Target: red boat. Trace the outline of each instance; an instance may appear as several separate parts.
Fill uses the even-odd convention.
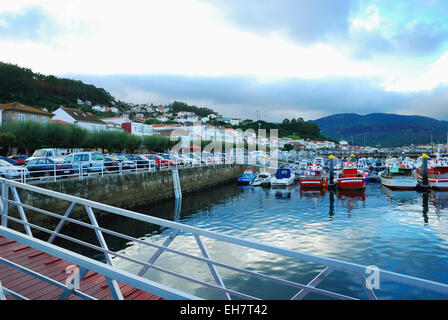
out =
[[[310,164],[307,169],[305,175],[300,177],[299,182],[301,188],[318,188],[320,189],[326,186],[327,181],[326,174],[322,167],[318,164]]]
[[[350,161],[345,164],[343,168],[339,173],[337,178],[338,188],[342,190],[365,190],[365,178],[362,171],[358,170],[355,162]]]
[[[428,161],[428,182],[432,189],[448,190],[448,159],[444,158],[436,157],[435,161]],[[418,179],[419,183],[423,183],[423,176],[421,170],[418,170]]]

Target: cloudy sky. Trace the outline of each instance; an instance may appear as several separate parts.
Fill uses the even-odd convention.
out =
[[[353,112],[363,114],[378,112],[423,115],[448,120],[448,1],[444,0],[212,0],[107,0],[16,0],[0,2],[0,60],[31,68],[35,72],[72,77],[104,88],[118,99],[130,102],[164,104],[176,100],[211,108],[225,115],[256,119],[258,109],[263,120],[275,121],[298,116],[308,120],[336,113]]]

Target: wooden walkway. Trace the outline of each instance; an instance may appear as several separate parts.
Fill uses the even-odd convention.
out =
[[[66,267],[73,264],[19,243],[0,236],[0,257],[15,263],[21,266],[64,284],[69,275],[66,272]],[[57,300],[62,293],[63,290],[42,280],[33,277],[9,266],[0,263],[0,281],[4,287],[21,295],[31,300]],[[102,300],[113,300],[112,296],[104,276],[89,270],[80,283],[80,291],[97,299]],[[162,300],[162,298],[153,295],[120,282],[118,284],[125,300]],[[67,298],[70,300],[82,300],[81,298],[72,294]],[[7,300],[13,300],[13,297],[6,295]]]

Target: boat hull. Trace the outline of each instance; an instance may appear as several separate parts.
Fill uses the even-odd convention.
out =
[[[271,186],[285,186],[292,185],[294,182],[294,178],[290,178],[292,179],[274,179],[270,181]]]
[[[299,181],[300,187],[303,188],[323,188],[325,183],[325,180],[322,178],[305,177],[301,177]]]
[[[391,178],[387,178],[380,175],[380,178],[382,185],[391,189],[410,190],[414,190],[417,186],[417,179],[415,178],[395,177]]]
[[[429,184],[431,188],[441,190],[448,190],[448,178],[428,178],[428,184]],[[423,183],[423,179],[420,175],[418,178],[418,182],[421,184]]]
[[[348,178],[338,178],[337,182],[338,186],[339,189],[346,190],[361,190],[365,189],[365,178],[361,177],[352,177]]]

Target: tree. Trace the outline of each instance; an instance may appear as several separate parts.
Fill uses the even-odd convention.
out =
[[[16,136],[10,133],[0,133],[0,154],[4,156],[7,156],[9,153],[10,148],[14,146],[16,143]]]

